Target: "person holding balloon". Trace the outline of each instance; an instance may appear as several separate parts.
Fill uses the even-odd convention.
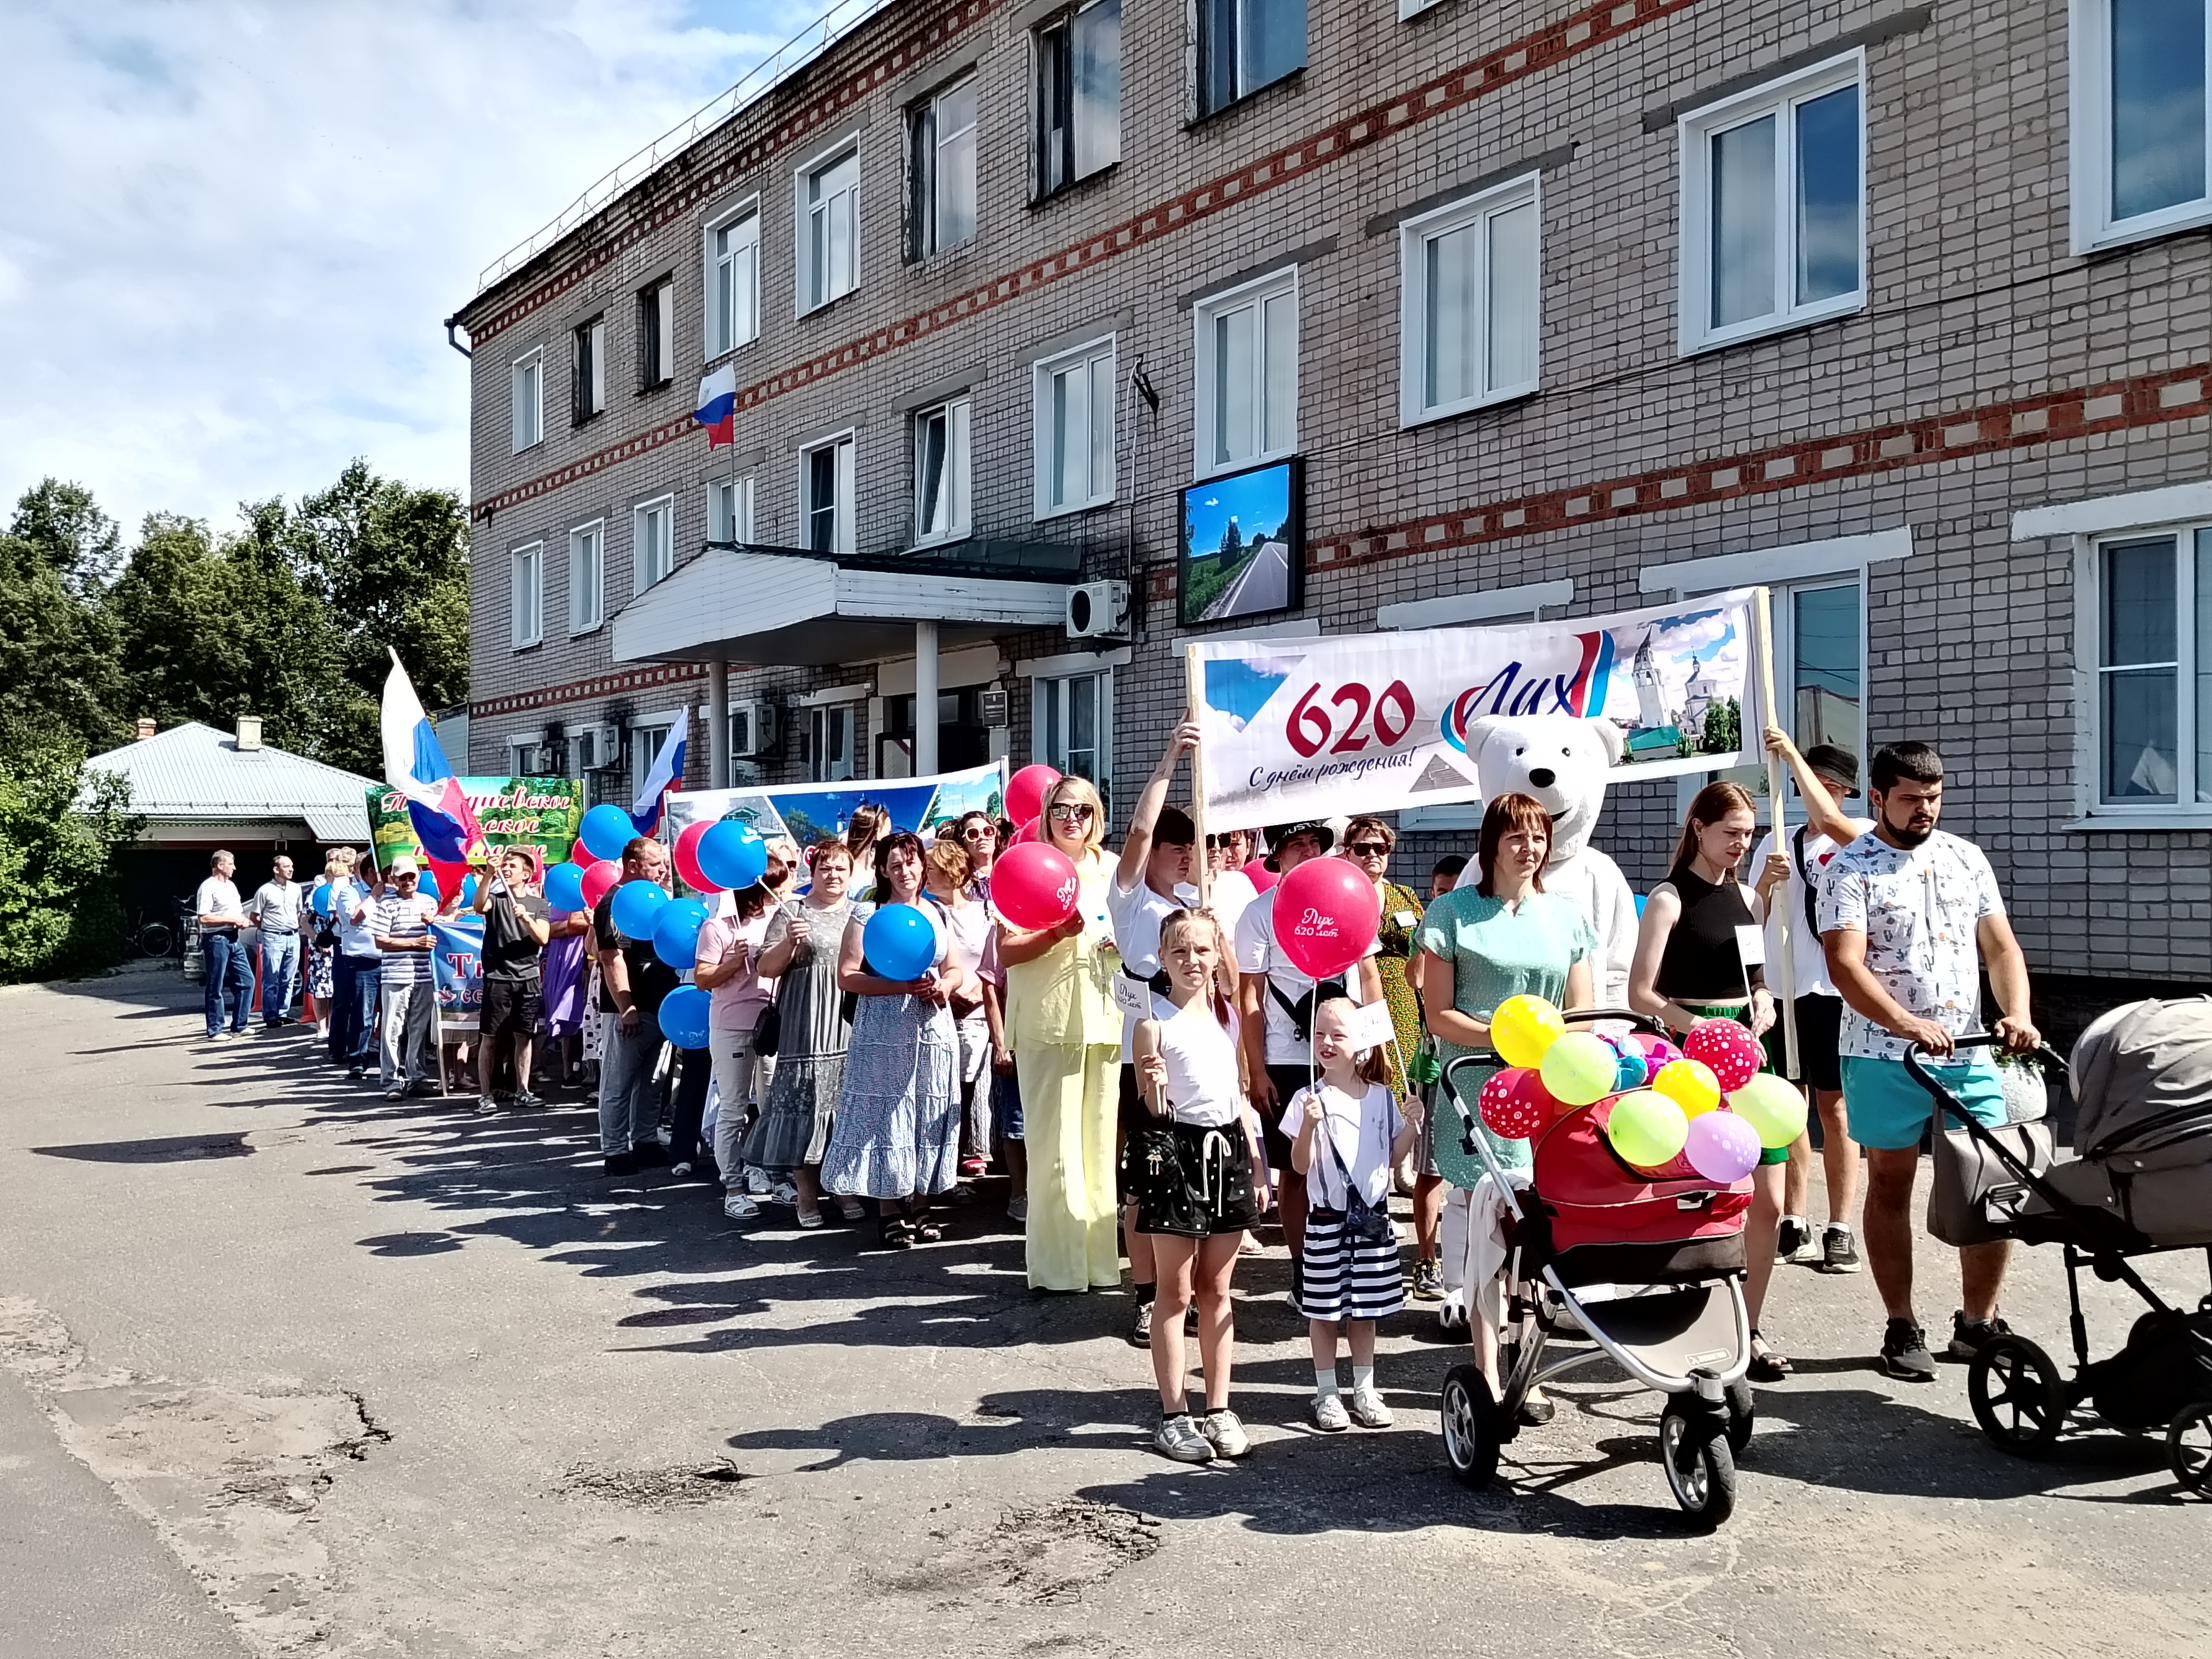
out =
[[[602,1065],[599,1109],[601,1147],[606,1175],[620,1177],[665,1160],[659,1133],[659,1100],[653,1082],[664,1037],[658,1020],[661,1004],[679,982],[676,973],[653,953],[653,928],[661,907],[669,902],[667,849],[652,837],[635,836],[621,848],[621,884],[601,894],[593,909],[592,953],[601,972],[601,1012],[611,1017]]]
[[[961,1122],[956,1076],[959,1042],[949,1001],[969,987],[967,975],[951,961],[950,934],[939,906],[923,894],[926,852],[916,835],[901,830],[878,843],[878,899],[871,915],[848,922],[839,950],[838,985],[858,1000],[837,1109],[821,1167],[820,1185],[831,1194],[877,1200],[879,1241],[888,1249],[903,1249],[944,1237],[929,1213],[929,1198],[957,1186]]]
[[[975,890],[973,866],[959,836],[942,830],[925,853],[924,890],[946,933],[952,965],[960,970],[963,983],[950,1000],[958,1041],[955,1082],[962,1129],[959,1175],[969,1180],[986,1173],[993,1144],[990,1027],[984,1000],[983,965],[994,926],[988,906]],[[973,1188],[963,1188],[955,1194],[955,1203],[973,1202]]]
[[[550,936],[550,911],[534,884],[535,860],[528,848],[512,845],[500,852],[498,879],[479,878],[472,902],[473,911],[485,920],[481,956],[483,975],[478,1066],[479,1113],[497,1110],[496,1081],[502,1048],[511,1053],[514,1086],[508,1101],[518,1110],[537,1110],[544,1103],[530,1091],[535,1036],[544,1012],[542,968],[544,951]]]
[[[759,957],[775,905],[769,888],[757,883],[730,896],[728,912],[705,921],[696,938],[694,951],[694,984],[711,995],[709,1050],[720,1103],[714,1138],[714,1160],[724,1184],[724,1214],[732,1220],[754,1218],[761,1212],[739,1149],[757,1111],[764,1105],[775,1068],[775,1056],[758,1052],[756,1041],[761,1017],[774,1003],[777,983],[758,973]]]

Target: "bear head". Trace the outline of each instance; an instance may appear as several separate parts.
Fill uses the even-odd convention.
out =
[[[1626,752],[1621,729],[1610,720],[1549,714],[1485,717],[1468,725],[1466,752],[1475,765],[1485,802],[1509,793],[1524,793],[1538,800],[1553,817],[1552,862],[1559,864],[1577,856],[1586,844],[1602,808],[1611,772]]]

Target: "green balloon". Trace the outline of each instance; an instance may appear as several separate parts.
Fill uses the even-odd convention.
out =
[[[1546,1049],[1538,1067],[1545,1089],[1556,1099],[1567,1105],[1578,1107],[1591,1104],[1612,1091],[1619,1070],[1619,1054],[1601,1037],[1587,1032],[1571,1032],[1556,1038]]]
[[[1758,1135],[1762,1147],[1770,1151],[1790,1146],[1806,1128],[1808,1115],[1805,1099],[1788,1081],[1770,1073],[1755,1073],[1742,1087],[1728,1095],[1729,1108],[1748,1123]]]
[[[1666,1164],[1681,1152],[1688,1137],[1689,1120],[1677,1102],[1648,1089],[1623,1095],[1613,1103],[1607,1129],[1613,1149],[1627,1163],[1642,1170]]]

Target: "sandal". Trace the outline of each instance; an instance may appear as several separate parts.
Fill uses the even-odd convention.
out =
[[[914,1241],[922,1243],[933,1243],[944,1241],[945,1234],[942,1226],[925,1212],[913,1219],[910,1224]]]
[[[1792,1375],[1792,1366],[1787,1358],[1768,1348],[1759,1329],[1751,1331],[1753,1353],[1746,1374],[1747,1380],[1765,1383],[1780,1382]]]
[[[902,1218],[894,1216],[878,1218],[878,1235],[880,1248],[891,1250],[903,1250],[911,1249],[915,1242],[909,1225]]]

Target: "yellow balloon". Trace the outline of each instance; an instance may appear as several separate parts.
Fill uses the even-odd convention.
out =
[[[1559,1010],[1545,1000],[1523,994],[1508,999],[1495,1008],[1490,1024],[1492,1048],[1509,1066],[1539,1068],[1550,1045],[1566,1032]]]
[[[1716,1074],[1704,1062],[1684,1058],[1663,1066],[1651,1081],[1651,1088],[1675,1102],[1688,1117],[1694,1117],[1717,1108],[1722,1094]]]
[[[1646,1089],[1625,1094],[1614,1100],[1607,1122],[1608,1142],[1626,1163],[1641,1169],[1653,1169],[1666,1164],[1680,1153],[1687,1141],[1688,1119],[1675,1100]]]
[[[1808,1116],[1804,1097],[1784,1079],[1771,1073],[1757,1073],[1741,1088],[1729,1095],[1729,1106],[1758,1133],[1762,1147],[1770,1151],[1788,1146],[1805,1130]]]

